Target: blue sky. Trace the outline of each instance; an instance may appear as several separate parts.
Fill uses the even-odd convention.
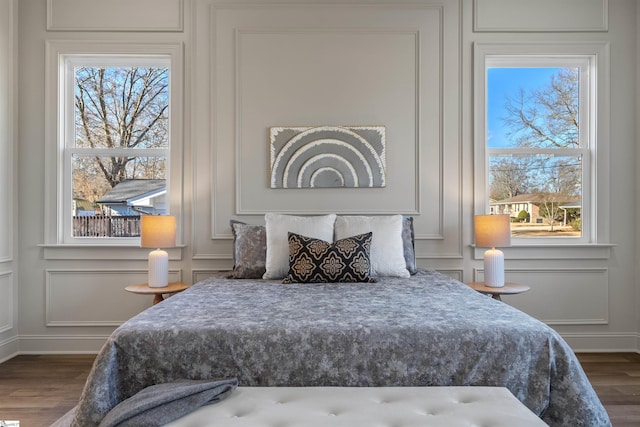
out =
[[[557,72],[560,68],[489,68],[487,72],[487,123],[488,145],[491,148],[499,148],[509,146],[501,118],[505,116],[504,105],[506,96],[516,97],[521,87],[528,92],[539,87],[544,86],[550,81],[550,77]]]

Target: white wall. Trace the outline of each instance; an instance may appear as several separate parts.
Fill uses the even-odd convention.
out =
[[[84,40],[184,42],[186,55],[183,218],[184,247],[171,258],[172,277],[193,283],[215,270],[231,267],[230,217],[258,224],[264,212],[318,213],[327,211],[369,213],[407,213],[416,216],[418,265],[437,269],[466,282],[482,277],[481,260],[472,250],[471,221],[474,215],[472,46],[474,42],[600,40],[611,44],[611,135],[605,143],[610,144],[610,233],[613,250],[582,248],[572,260],[557,252],[532,248],[511,248],[507,253],[507,279],[532,285],[531,292],[504,299],[556,327],[577,350],[637,350],[640,327],[637,289],[636,243],[640,240],[634,218],[638,180],[635,175],[636,146],[636,3],[632,0],[587,0],[578,9],[556,9],[564,26],[533,14],[517,28],[506,4],[515,0],[427,0],[423,2],[373,1],[366,6],[304,1],[288,4],[263,1],[222,3],[214,0],[163,0],[162,12],[146,14],[149,0],[121,0],[109,2],[111,10],[125,9],[134,19],[118,20],[122,14],[98,13],[84,9],[82,0],[20,0],[19,5],[19,133],[17,177],[13,190],[19,194],[18,273],[18,325],[19,352],[95,352],[116,324],[149,305],[151,300],[124,292],[125,285],[145,281],[146,265],[142,251],[131,259],[118,249],[43,248],[45,184],[45,42],[49,40]],[[380,189],[278,191],[267,188],[267,130],[270,125],[387,125],[389,187]],[[0,353],[13,351],[0,334]],[[338,71],[330,61],[350,65]],[[545,10],[554,10],[556,2],[549,0]]]
[[[14,237],[14,232],[16,199],[15,195],[17,189],[15,185],[14,150],[16,146],[18,132],[15,111],[17,107],[17,92],[15,88],[17,65],[17,27],[17,0],[0,0],[0,7],[0,361],[7,358],[18,350],[17,284],[17,273],[15,269],[15,254],[16,244]]]
[[[638,30],[640,27],[640,8],[636,7],[636,36],[635,40],[636,44],[635,71],[636,85],[635,92],[636,96],[635,109],[635,117],[636,123],[640,123],[640,33]],[[637,262],[640,254],[640,227],[636,227],[635,234],[635,248],[634,255],[636,260],[634,273],[636,278],[640,278],[640,263]],[[636,331],[638,331],[638,343],[637,347],[640,348],[640,292],[636,291]],[[640,141],[640,126],[636,126],[636,131],[635,135],[636,143],[635,153],[636,165],[640,164],[640,151],[637,147],[638,141]],[[640,187],[640,170],[636,169],[635,186],[634,193],[636,193]],[[635,204],[635,213],[634,218],[638,218],[638,212],[640,212],[640,197],[636,197]],[[636,288],[638,288],[640,281],[636,280]]]
[[[510,262],[506,265],[508,279],[531,284],[533,289],[528,294],[507,299],[515,306],[554,326],[574,348],[584,350],[613,350],[637,348],[638,331],[636,317],[637,282],[634,268],[630,268],[636,261],[634,230],[633,214],[636,200],[635,177],[635,95],[636,79],[634,66],[636,33],[635,2],[613,1],[563,2],[560,8],[553,10],[557,2],[529,3],[519,0],[477,0],[464,18],[463,29],[464,70],[469,70],[473,65],[471,52],[473,43],[538,42],[579,42],[583,41],[608,43],[610,51],[610,111],[599,111],[609,115],[610,134],[599,135],[598,146],[608,146],[608,173],[598,175],[599,185],[605,185],[601,192],[611,198],[598,218],[599,228],[606,227],[612,249],[600,251],[596,248],[550,250],[546,248],[509,248],[505,253]],[[552,11],[555,18],[548,21],[541,19],[540,11]],[[514,28],[514,23],[522,22],[517,13],[527,17],[521,28]],[[595,10],[600,10],[601,19],[596,19]],[[471,122],[473,117],[470,110],[468,118]],[[570,260],[576,252],[581,255]]]

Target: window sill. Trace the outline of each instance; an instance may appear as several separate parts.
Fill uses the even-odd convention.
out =
[[[555,244],[519,244],[508,247],[499,249],[505,253],[505,259],[518,260],[562,260],[609,259],[611,255],[611,249],[617,245],[614,244]],[[474,260],[482,260],[485,252],[488,248],[480,248],[472,244]]]
[[[77,260],[147,260],[150,249],[133,245],[119,244],[40,244],[39,247],[43,248],[43,255],[45,260],[66,260],[70,259]],[[186,247],[183,245],[176,246],[178,247],[165,249],[169,255],[169,260],[182,260],[182,250]]]

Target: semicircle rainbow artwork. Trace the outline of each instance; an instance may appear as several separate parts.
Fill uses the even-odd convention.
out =
[[[270,188],[336,188],[341,187],[364,188],[378,188],[386,186],[386,163],[385,126],[354,126],[350,127],[334,126],[320,126],[316,127],[270,127]]]

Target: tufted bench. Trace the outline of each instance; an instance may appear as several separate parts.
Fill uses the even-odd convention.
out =
[[[213,425],[223,427],[379,427],[440,426],[450,427],[461,426],[523,427],[547,426],[505,388],[497,387],[238,387],[228,398],[219,403],[204,407],[168,425],[172,427],[199,427]]]

